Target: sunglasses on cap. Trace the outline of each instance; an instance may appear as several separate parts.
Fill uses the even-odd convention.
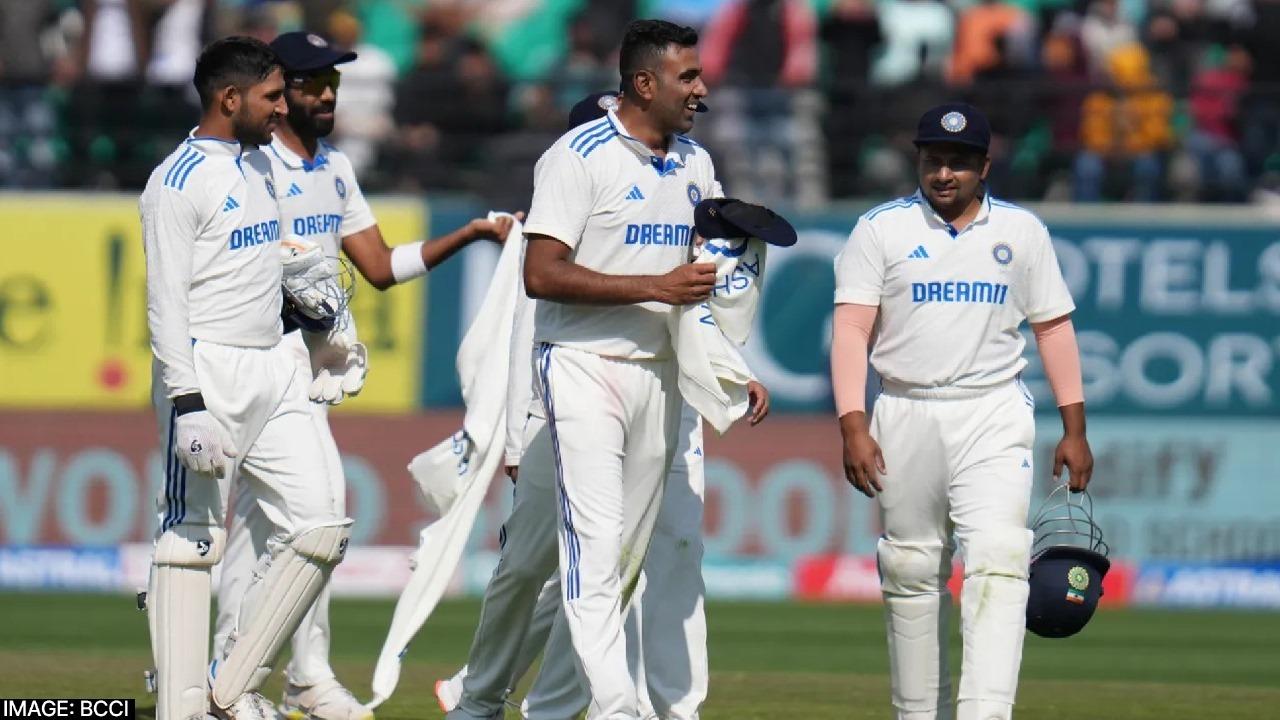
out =
[[[327,87],[331,88],[336,91],[340,87],[341,76],[339,71],[334,68],[321,72],[289,74],[285,80],[290,88],[300,89],[309,94],[319,94]]]

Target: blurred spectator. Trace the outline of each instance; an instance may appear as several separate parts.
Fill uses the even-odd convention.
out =
[[[395,63],[399,74],[403,74],[413,67],[417,58],[419,30],[418,14],[427,6],[427,0],[353,0],[351,4],[362,25],[366,42],[381,48],[389,54]]]
[[[872,79],[875,83],[888,86],[902,85],[926,75],[941,77],[946,60],[950,54],[953,41],[954,22],[950,9],[936,0],[887,0],[878,5],[881,28],[885,38],[884,51],[873,67]]]
[[[973,81],[975,74],[992,69],[1002,64],[1006,67],[1025,66],[1034,40],[1034,24],[1030,16],[1016,5],[998,0],[984,0],[961,13],[956,28],[953,52],[947,78],[952,84],[967,85]]]
[[[828,170],[832,194],[841,197],[853,196],[862,192],[859,182],[863,140],[876,130],[875,123],[878,113],[867,111],[875,102],[868,83],[873,54],[880,46],[883,38],[873,3],[869,0],[837,0],[820,26],[820,37],[826,49],[827,66],[824,73],[827,104],[826,129]]]
[[[1062,200],[1070,199],[1070,185],[1064,182],[1063,192],[1055,192],[1056,175],[1063,170],[1069,176],[1080,142],[1081,128],[1081,109],[1089,84],[1087,66],[1083,48],[1078,35],[1070,30],[1070,22],[1061,22],[1045,37],[1042,44],[1041,60],[1045,75],[1039,90],[1041,99],[1035,103],[1047,119],[1049,148],[1041,166],[1041,181],[1044,185],[1044,192]]]
[[[399,130],[399,151],[395,159],[400,166],[400,176],[411,188],[463,190],[470,184],[467,171],[480,163],[485,141],[506,129],[508,86],[484,46],[473,40],[449,36],[440,28],[426,27],[418,47],[418,64],[397,88],[394,114]]]
[[[1239,120],[1240,100],[1247,86],[1251,62],[1247,53],[1240,45],[1207,55],[1203,67],[1194,79],[1188,105],[1193,124],[1186,145],[1199,164],[1203,200],[1239,202],[1244,201],[1247,191],[1246,168],[1239,147]]]
[[[53,78],[52,68],[56,59],[46,51],[44,41],[58,20],[54,0],[0,0],[0,186],[19,187],[47,187],[54,183],[58,151],[56,116],[48,95],[47,85]]]
[[[599,33],[599,26],[588,13],[580,13],[571,22],[568,29],[569,47],[556,79],[560,90],[558,99],[560,107],[571,107],[585,96],[591,93],[618,87],[619,81],[616,51],[620,43],[621,33],[602,37]]]
[[[817,69],[816,25],[814,15],[805,0],[731,0],[723,5],[704,30],[699,45],[704,77],[708,85],[730,84],[744,86],[805,87],[813,84]]]
[[[992,159],[988,183],[997,195],[1003,197],[1023,197],[1038,190],[1037,177],[1040,163],[1048,149],[1044,137],[1030,133],[1040,114],[1036,104],[1041,79],[1023,56],[1009,51],[1010,40],[1004,36],[996,38],[992,48],[995,53],[992,63],[976,75],[971,94],[975,105],[983,109],[991,122],[992,132],[990,155]]]
[[[1104,178],[1128,176],[1128,191],[1125,198],[1142,202],[1153,202],[1160,197],[1163,167],[1161,154],[1172,145],[1173,99],[1158,86],[1150,71],[1147,51],[1140,45],[1134,44],[1115,49],[1108,60],[1109,86],[1086,95],[1081,112],[1081,149],[1075,160],[1075,200],[1080,201],[1099,201],[1104,195]],[[1108,173],[1108,166],[1123,173]]]
[[[330,37],[337,46],[354,49],[357,54],[355,61],[341,65],[341,100],[336,107],[335,140],[350,160],[358,176],[364,180],[375,159],[379,144],[391,135],[394,128],[391,112],[394,102],[395,65],[390,56],[379,47],[362,41],[362,28],[358,20],[347,12],[341,11],[333,14],[328,23]]]
[[[1247,48],[1252,58],[1252,84],[1242,107],[1243,146],[1250,173],[1256,175],[1267,169],[1274,171],[1280,164],[1280,0],[1256,0],[1254,5],[1255,23],[1246,37]]]
[[[1134,27],[1120,15],[1117,0],[1093,0],[1089,6],[1088,12],[1081,25],[1081,38],[1086,54],[1089,70],[1094,77],[1102,78],[1107,76],[1109,59],[1116,49],[1134,44],[1137,40]]]

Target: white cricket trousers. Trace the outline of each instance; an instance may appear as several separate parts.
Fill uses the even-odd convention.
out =
[[[266,516],[242,484],[232,490],[233,512],[217,590],[217,609],[212,657],[223,657],[226,640],[235,629],[245,592],[251,583],[255,567],[266,552],[268,539],[279,530]],[[330,591],[327,582],[292,638],[292,657],[286,669],[287,680],[295,686],[311,686],[335,677],[329,661],[330,639],[329,609]],[[345,515],[346,489],[341,457],[328,423],[328,404],[309,402],[308,409],[323,451],[324,475],[313,480],[316,484],[327,483],[327,490],[338,518]],[[309,353],[300,331],[285,333],[281,342],[290,352],[303,378],[312,377]]]
[[[627,616],[626,633],[632,675],[639,694],[642,717],[666,720],[696,720],[708,691],[707,629],[704,608],[705,585],[702,574],[705,479],[702,422],[696,411],[686,405],[683,409],[677,453],[668,474],[654,533],[644,562],[641,580]],[[566,624],[558,617],[549,638],[539,673],[521,707],[527,720],[564,720],[578,715],[590,699],[574,664]]]
[[[1018,380],[988,389],[968,392],[949,388],[906,388],[886,381],[874,408],[870,431],[882,450],[886,467],[878,500],[884,533],[878,544],[877,555],[885,603],[893,701],[899,720],[935,720],[952,718],[947,648],[950,596],[945,585],[952,572],[953,533],[963,557],[965,574],[961,598],[964,647],[957,716],[961,720],[1000,720],[1011,717],[1023,644],[1031,534],[1026,525],[1033,476],[1034,404],[1024,385]]]
[[[579,715],[590,700],[573,658],[574,652],[562,619],[553,645],[546,644],[562,602],[557,563],[554,460],[544,418],[530,417],[526,425],[523,454],[511,513],[501,530],[502,554],[487,589],[467,666],[448,681],[461,701],[448,717],[452,720],[486,720],[500,710],[508,690],[516,686],[546,646],[539,674],[523,704],[528,720],[561,720]],[[705,482],[701,419],[691,407],[683,407],[678,448],[669,473],[637,594],[632,600],[626,626],[629,659],[643,714],[671,720],[695,720],[708,691],[708,667],[701,564],[703,552],[702,527]],[[645,603],[642,597],[650,592],[660,601]]]
[[[677,387],[677,366],[674,360],[620,360],[544,343],[540,348],[538,370],[542,398],[553,451],[559,495],[559,561],[565,616],[577,660],[591,692],[588,720],[632,720],[639,717],[637,690],[628,669],[622,611],[638,579],[655,523],[666,477],[676,448],[682,400]]]

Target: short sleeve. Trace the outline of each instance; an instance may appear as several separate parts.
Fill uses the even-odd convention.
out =
[[[341,236],[345,238],[375,225],[376,220],[364,196],[353,171],[347,174],[346,183],[348,187],[347,195],[341,227]]]
[[[1041,225],[1038,228],[1036,253],[1028,267],[1026,278],[1025,306],[1021,310],[1029,322],[1042,322],[1054,319],[1070,313],[1076,308],[1058,262],[1051,238],[1046,228]]]
[[[874,306],[880,305],[884,286],[885,267],[884,250],[876,233],[864,217],[858,221],[835,261],[836,288],[835,304],[858,304]]]
[[[548,150],[539,160],[535,168],[534,189],[530,208],[524,231],[526,235],[545,235],[560,241],[572,248],[576,248],[580,240],[593,204],[594,187],[583,158],[562,145],[557,145]]]

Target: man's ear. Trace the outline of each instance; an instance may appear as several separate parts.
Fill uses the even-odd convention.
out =
[[[244,101],[244,95],[238,87],[234,85],[229,85],[218,92],[218,101],[223,112],[228,115],[235,115]]]
[[[656,74],[649,70],[640,70],[633,75],[632,84],[637,97],[646,100],[651,100],[656,96],[657,84],[657,78]]]
[[[989,155],[984,157],[984,163],[980,178],[984,181],[986,180],[990,170],[991,164],[991,159]]]

